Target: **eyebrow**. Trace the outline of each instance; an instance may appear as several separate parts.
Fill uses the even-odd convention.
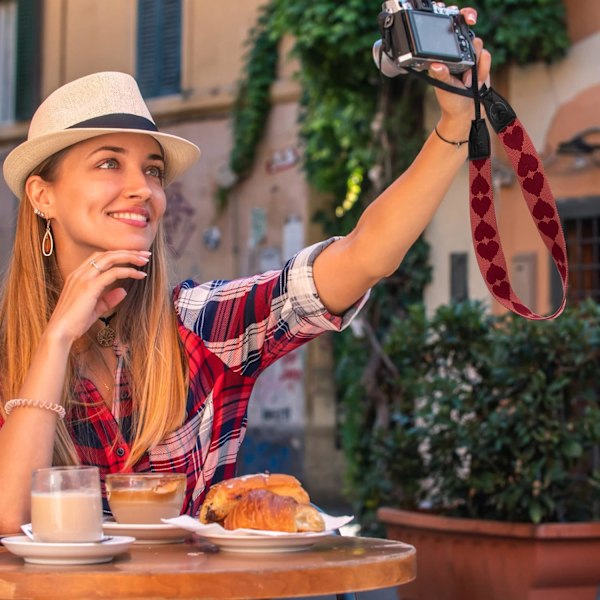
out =
[[[125,148],[114,146],[103,146],[93,150],[88,156],[88,158],[99,152],[104,151],[108,151],[120,154],[127,154],[127,150]],[[152,153],[147,156],[148,159],[153,160],[157,160],[165,162],[164,155]]]

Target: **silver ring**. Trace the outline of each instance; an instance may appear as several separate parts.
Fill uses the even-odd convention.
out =
[[[89,261],[89,264],[93,267],[98,270],[99,273],[103,273],[103,271],[100,267],[96,262],[96,261],[92,259],[92,260]]]

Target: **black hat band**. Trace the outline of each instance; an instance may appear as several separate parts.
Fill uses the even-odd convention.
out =
[[[98,128],[121,129],[133,129],[158,132],[158,129],[154,123],[147,118],[132,114],[122,113],[117,113],[113,114],[109,114],[96,117],[80,122],[68,127],[68,129],[81,128]]]

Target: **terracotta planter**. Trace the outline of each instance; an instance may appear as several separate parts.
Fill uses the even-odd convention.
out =
[[[383,507],[378,512],[379,520],[386,526],[388,538],[403,541],[417,548],[417,579],[398,590],[401,600],[597,600],[600,596],[600,523],[545,524],[537,526],[528,524],[450,518]]]

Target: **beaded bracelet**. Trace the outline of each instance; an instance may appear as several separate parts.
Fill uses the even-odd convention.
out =
[[[20,398],[16,398],[8,401],[4,406],[7,417],[15,407],[24,407],[41,408],[56,413],[59,419],[64,419],[66,412],[63,406],[59,404],[40,401],[39,400]]]

